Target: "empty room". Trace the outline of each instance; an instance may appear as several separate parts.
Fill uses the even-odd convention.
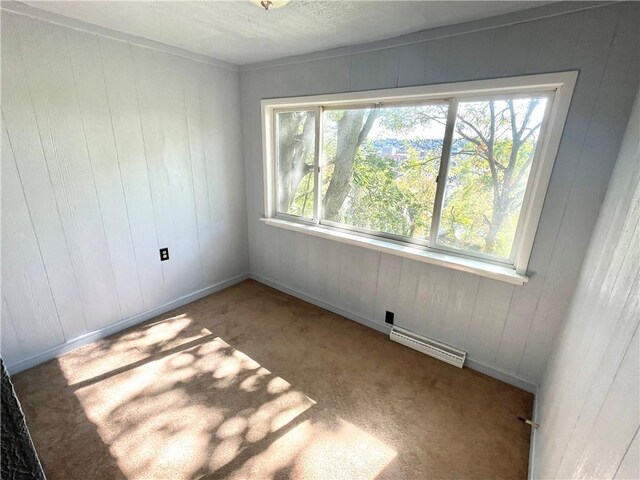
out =
[[[640,479],[640,1],[372,1],[298,0],[163,1],[0,1],[1,80],[1,479],[213,480]]]

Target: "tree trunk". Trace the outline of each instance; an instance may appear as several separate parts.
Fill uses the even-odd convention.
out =
[[[315,116],[313,112],[309,113],[304,112],[302,115],[290,114],[280,120],[278,172],[279,172],[278,211],[288,212],[295,197],[299,184],[313,166],[305,163],[306,151],[314,149]],[[299,132],[302,125],[302,133]]]
[[[325,196],[323,200],[324,218],[335,221],[339,220],[339,212],[351,188],[350,184],[353,171],[353,167],[358,149],[367,136],[372,126],[376,116],[376,110],[371,110],[363,126],[365,110],[346,110],[337,125],[337,143],[333,174]]]
[[[485,253],[492,254],[496,244],[498,232],[508,213],[509,195],[499,195],[498,192],[494,192],[493,211],[488,232],[485,238]]]
[[[518,153],[523,143],[522,137],[527,127],[532,113],[538,103],[538,99],[533,99],[529,103],[525,117],[519,129],[516,124],[517,118],[513,103],[510,99],[507,103],[509,109],[512,139],[511,149],[507,165],[501,165],[494,157],[494,151],[493,147],[496,119],[492,101],[490,105],[491,116],[490,131],[490,139],[487,145],[489,154],[487,159],[492,173],[493,199],[493,211],[485,241],[485,253],[492,253],[496,245],[497,237],[502,224],[509,214],[509,207],[513,199],[514,191],[517,182],[512,181],[513,177],[517,175],[516,168]],[[503,171],[503,179],[498,182],[497,169],[499,165]]]

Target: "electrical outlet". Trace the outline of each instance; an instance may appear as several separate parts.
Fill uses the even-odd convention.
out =
[[[169,253],[168,248],[164,247],[166,248],[162,248],[158,251],[160,251],[160,257],[161,261],[165,261],[169,259]]]
[[[387,323],[393,325],[394,323],[394,312],[386,311],[385,318],[385,323]]]

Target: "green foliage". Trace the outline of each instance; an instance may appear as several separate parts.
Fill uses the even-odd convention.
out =
[[[478,102],[460,104],[450,163],[449,176],[441,218],[439,244],[467,251],[474,251],[501,258],[509,258],[511,251],[540,124],[535,122],[543,109],[538,98],[506,101]]]
[[[346,206],[341,213],[343,217],[341,222],[366,228],[410,237],[423,238],[428,237],[431,223],[432,209],[436,189],[435,178],[439,161],[425,161],[420,159],[415,149],[409,149],[409,158],[401,162],[388,157],[377,155],[371,147],[361,149],[356,159],[351,189]]]
[[[339,217],[331,220],[376,231],[417,238],[427,238],[429,234],[436,187],[435,180],[439,166],[442,141],[425,142],[403,139],[396,134],[405,130],[402,123],[403,117],[397,113],[399,109],[386,109],[378,115],[377,123],[379,132],[376,137],[367,139],[357,151],[350,180],[350,191],[339,213]],[[328,186],[333,179],[333,171],[336,147],[335,136],[335,126],[340,117],[340,111],[328,111],[324,148],[326,165],[323,177],[323,197],[327,192]],[[407,153],[396,156],[379,154],[380,144],[391,146]],[[421,145],[423,149],[418,149],[415,145]],[[427,142],[431,148],[426,148]]]

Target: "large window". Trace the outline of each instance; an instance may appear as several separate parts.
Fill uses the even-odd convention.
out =
[[[575,78],[573,74],[554,74],[426,87],[289,99],[263,101],[267,217],[408,244],[454,257],[471,258],[493,265],[503,265],[524,274]]]

